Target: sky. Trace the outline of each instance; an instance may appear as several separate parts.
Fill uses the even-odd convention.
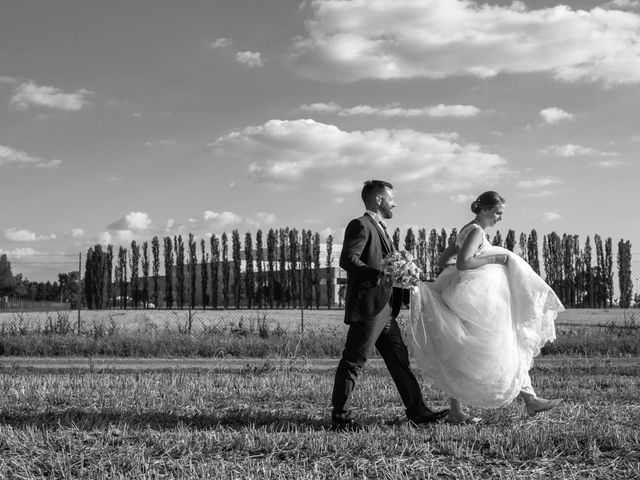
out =
[[[55,0],[2,0],[0,19],[0,253],[18,256],[85,253],[90,246],[150,241],[152,237],[193,233],[198,239],[238,229],[241,234],[285,226],[311,230],[340,243],[347,222],[365,211],[359,195],[363,180],[378,178],[392,182],[397,204],[390,226],[401,228],[459,228],[472,218],[469,203],[485,190],[496,190],[508,200],[500,233],[537,231],[540,237],[551,232],[632,241],[634,260],[640,260],[640,227],[637,220],[640,134],[640,0],[528,0],[524,1],[406,0],[301,1],[297,0]]]

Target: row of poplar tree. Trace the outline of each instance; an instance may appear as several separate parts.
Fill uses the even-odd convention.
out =
[[[611,237],[603,241],[600,235],[593,235],[593,245],[588,235],[582,247],[578,235],[560,234],[553,232],[544,236],[542,242],[542,252],[545,280],[554,290],[566,307],[575,308],[603,308],[617,305],[623,308],[627,308],[638,303],[639,298],[633,299],[633,286],[631,278],[631,242],[622,240],[618,242],[617,267],[619,290],[619,298],[614,298],[613,245]],[[448,246],[455,243],[458,231],[454,228],[448,236],[444,228],[439,234],[432,228],[427,239],[426,229],[419,229],[417,239],[411,228],[406,231],[403,248],[417,256],[417,262],[430,279],[434,279],[439,273],[434,259]],[[515,231],[509,230],[504,240],[499,230],[492,239],[487,235],[492,245],[501,246],[513,252],[518,245],[518,254],[525,259],[536,273],[541,274],[539,254],[538,236],[535,229],[528,234],[522,232],[517,239]],[[394,246],[400,249],[400,229],[395,229],[393,237]]]
[[[104,250],[100,244],[90,248],[87,255],[83,289],[87,307],[96,309],[140,307],[193,308],[284,308],[332,306],[335,288],[333,237],[327,236],[324,264],[320,260],[320,235],[309,230],[269,229],[265,241],[262,230],[257,231],[254,242],[252,234],[247,232],[242,246],[238,230],[233,231],[230,238],[226,233],[197,241],[192,233],[185,242],[181,236],[163,237],[162,244],[157,236],[141,245],[133,241],[129,249],[120,246],[116,254],[110,244]],[[629,307],[635,303],[631,278],[631,243],[620,239],[617,250],[617,269],[619,298],[614,298],[613,242],[610,237],[604,240],[597,234],[581,243],[578,236],[552,232],[542,238],[542,262],[545,280],[552,287],[566,307],[580,308]],[[392,235],[395,248],[410,251],[430,281],[438,276],[437,258],[457,238],[457,231],[417,229],[417,236],[412,228],[407,229],[401,246],[401,232],[398,227]],[[504,238],[498,230],[490,243],[515,251],[530,264],[534,271],[541,273],[537,232],[521,233],[518,238],[512,229]],[[320,287],[320,278],[326,278],[324,293]]]
[[[284,228],[269,230],[265,240],[261,229],[256,232],[254,245],[252,233],[247,232],[242,246],[238,230],[233,231],[230,238],[225,232],[220,237],[213,235],[207,240],[196,241],[194,235],[190,233],[185,243],[181,235],[162,238],[162,259],[160,240],[157,236],[141,245],[133,240],[130,250],[120,246],[116,255],[111,244],[104,249],[99,244],[88,250],[85,266],[84,293],[87,307],[91,309],[163,306],[167,308],[254,308],[282,308],[331,306],[334,292],[333,275],[324,273],[326,279],[325,300],[321,298],[320,278],[323,267],[329,272],[333,267],[332,247],[334,239],[330,234],[326,241],[326,263],[321,265],[320,254],[321,244],[319,232]]]

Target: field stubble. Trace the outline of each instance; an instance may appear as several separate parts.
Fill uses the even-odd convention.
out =
[[[329,398],[336,361],[299,358],[175,360],[154,365],[154,361],[73,359],[31,359],[6,357],[0,360],[0,476],[7,478],[157,478],[283,479],[368,478],[591,478],[595,479],[632,478],[640,477],[640,408],[636,399],[640,384],[640,362],[635,358],[544,357],[538,360],[531,375],[540,394],[565,397],[562,407],[530,420],[520,402],[495,410],[472,409],[472,413],[485,417],[485,423],[470,428],[440,424],[421,431],[407,426],[399,398],[382,362],[374,360],[368,365],[356,391],[355,405],[366,430],[353,433],[328,432]],[[421,379],[428,404],[439,408],[446,404],[446,398]]]

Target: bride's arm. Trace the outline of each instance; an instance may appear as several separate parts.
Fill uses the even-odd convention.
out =
[[[452,256],[455,255],[458,249],[457,245],[453,244],[446,248],[439,257],[437,261],[437,267],[442,271],[447,265],[447,263]]]
[[[458,253],[458,256],[456,264],[457,270],[470,270],[478,268],[488,264],[492,264],[494,263],[506,265],[508,261],[508,255],[504,254],[488,255],[489,256],[475,257],[474,255],[478,247],[482,241],[483,230],[479,228],[476,228],[469,233]]]

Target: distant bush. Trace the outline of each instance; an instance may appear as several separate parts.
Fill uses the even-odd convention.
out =
[[[612,325],[603,327],[579,327],[575,328],[559,327],[557,333],[557,338],[555,342],[547,344],[542,350],[542,355],[574,355],[597,356],[640,356],[640,328],[634,325],[628,326],[618,326]]]
[[[70,333],[66,334],[43,332],[16,332],[0,336],[0,355],[7,356],[104,356],[127,357],[212,357],[221,356],[244,357],[255,357],[303,355],[313,357],[335,357],[341,354],[344,339],[332,332],[307,332],[301,335],[276,328],[271,330],[264,324],[260,324],[255,328],[233,326],[228,328],[209,328],[192,335],[181,328],[179,331],[164,329],[131,332],[101,327],[79,334]]]

